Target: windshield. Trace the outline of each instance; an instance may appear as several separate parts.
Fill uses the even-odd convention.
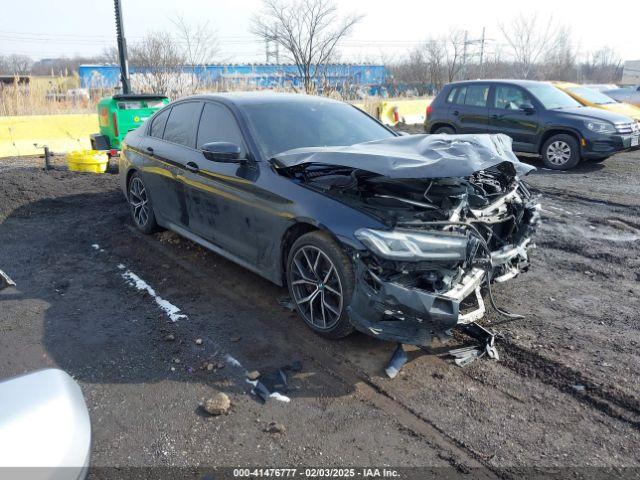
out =
[[[545,84],[536,84],[527,87],[530,93],[534,95],[546,109],[559,109],[566,108],[581,107],[581,104],[566,93],[551,85]]]
[[[572,93],[590,103],[600,105],[610,104],[617,103],[614,99],[596,90],[590,88],[584,87],[568,87],[567,90]]]
[[[254,132],[256,139],[268,157],[293,149],[307,147],[344,146],[392,137],[394,134],[356,108],[348,104],[309,99],[310,100],[276,103],[268,102],[241,106]]]

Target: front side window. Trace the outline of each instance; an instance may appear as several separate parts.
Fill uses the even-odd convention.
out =
[[[496,109],[515,110],[519,110],[523,104],[529,102],[528,98],[525,96],[525,92],[519,88],[512,86],[501,85],[496,87],[495,92],[494,105]]]
[[[167,121],[163,138],[168,141],[189,147],[194,148],[195,146],[197,127],[202,109],[202,102],[187,102],[174,105]]]
[[[151,125],[149,133],[152,137],[162,138],[167,120],[171,109],[169,108],[164,110],[156,115],[153,119]]]
[[[489,85],[471,85],[466,89],[466,93],[464,101],[464,104],[470,106],[483,107],[487,107],[487,102],[489,89]]]
[[[214,142],[225,142],[232,143],[241,147],[244,153],[242,134],[233,115],[225,106],[211,103],[205,103],[198,131],[196,146],[200,150],[204,144]]]

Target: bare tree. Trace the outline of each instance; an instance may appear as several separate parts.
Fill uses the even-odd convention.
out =
[[[202,65],[213,62],[218,55],[219,51],[219,46],[217,36],[208,21],[198,24],[188,24],[183,17],[179,16],[172,21],[175,27],[177,40],[187,65],[194,66]]]
[[[265,41],[272,42],[282,47],[288,59],[295,64],[303,81],[305,91],[311,93],[315,88],[313,79],[321,75],[331,58],[335,55],[338,44],[363,17],[352,13],[342,18],[338,15],[336,4],[330,0],[264,0],[264,11],[253,18],[251,32]]]
[[[429,74],[429,80],[436,90],[438,90],[445,84],[443,75],[444,71],[444,64],[446,55],[445,50],[445,46],[442,41],[435,39],[429,39],[426,43],[424,48],[425,50],[425,57]]]
[[[136,89],[150,90],[155,93],[163,93],[168,94],[172,91],[176,76],[185,62],[185,57],[174,38],[166,31],[147,33],[142,40],[131,45],[128,50],[130,64],[142,70],[141,74],[136,74],[142,82],[135,82],[136,78],[132,74],[132,82],[137,83]]]
[[[14,75],[25,75],[29,74],[34,63],[31,57],[24,55],[12,54],[5,56],[0,56],[0,73]]]
[[[552,18],[539,20],[537,14],[527,15],[521,13],[511,21],[510,26],[500,23],[499,26],[512,52],[515,66],[520,77],[525,78],[532,78],[534,75],[534,67],[550,49],[555,47],[554,41],[558,33]]]
[[[441,41],[444,46],[443,49],[443,56],[446,68],[447,81],[450,82],[456,80],[464,65],[465,67],[466,58],[464,58],[465,46],[465,35],[464,31],[456,29],[452,29],[447,36],[442,39]]]

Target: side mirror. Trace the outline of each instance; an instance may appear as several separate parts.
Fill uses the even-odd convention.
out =
[[[235,144],[227,142],[213,142],[202,145],[202,150],[203,156],[207,159],[213,161],[231,163],[240,163],[241,148]]]
[[[521,104],[519,108],[527,114],[529,115],[534,113],[535,111],[535,109],[532,103],[528,102],[525,102]]]

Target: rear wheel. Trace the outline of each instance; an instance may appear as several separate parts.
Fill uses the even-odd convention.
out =
[[[448,126],[440,126],[435,129],[433,133],[436,134],[442,134],[451,135],[455,134],[455,132],[453,128]]]
[[[555,170],[567,170],[576,166],[580,160],[580,155],[578,142],[573,136],[566,134],[557,134],[549,138],[544,144],[541,152],[543,161],[546,167]]]
[[[158,227],[153,210],[149,192],[140,175],[136,172],[130,178],[128,190],[128,197],[132,219],[137,228],[145,234],[151,234],[158,230]]]
[[[328,338],[335,339],[344,337],[354,331],[348,316],[347,308],[351,301],[354,284],[354,276],[352,263],[335,241],[325,232],[315,231],[306,234],[297,239],[290,251],[287,262],[287,282],[291,298],[299,314],[308,326],[317,333]]]

